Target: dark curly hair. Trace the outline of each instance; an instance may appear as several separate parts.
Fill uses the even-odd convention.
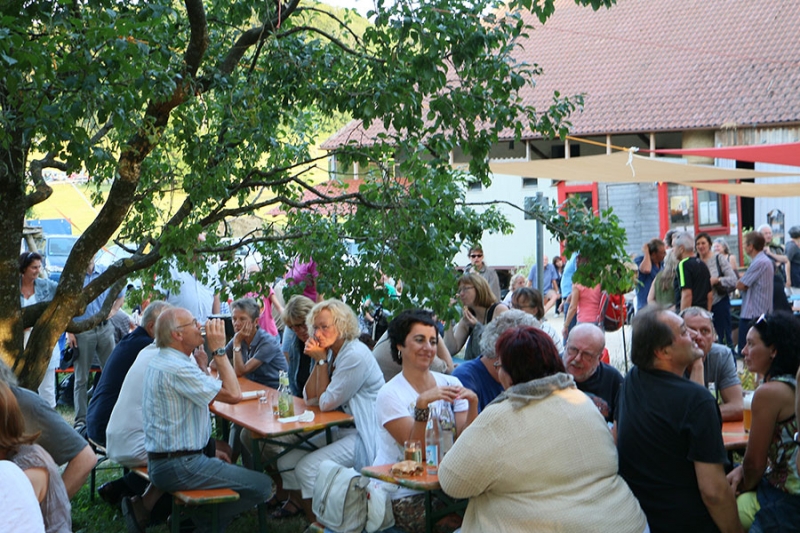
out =
[[[42,262],[43,256],[36,252],[25,252],[20,255],[18,262],[19,270],[20,274],[23,274],[30,264],[37,260]]]
[[[766,346],[775,348],[776,354],[765,377],[768,379],[787,374],[795,376],[800,366],[800,320],[790,312],[778,311],[755,321],[751,327],[756,330]]]
[[[403,311],[389,323],[387,332],[391,350],[392,360],[398,364],[402,365],[402,359],[397,348],[398,345],[404,346],[406,338],[415,324],[422,324],[433,327],[438,333],[437,324],[433,317],[433,313],[429,311],[421,309],[411,309]]]

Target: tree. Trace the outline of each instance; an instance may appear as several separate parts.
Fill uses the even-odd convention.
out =
[[[526,34],[520,11],[529,10],[544,22],[554,10],[553,0],[515,0],[504,5],[490,0],[378,3],[371,23],[359,34],[350,29],[358,20],[352,13],[336,14],[306,0],[279,2],[188,0],[181,6],[171,1],[99,0],[87,2],[11,0],[0,7],[0,64],[4,73],[0,85],[0,239],[0,344],[4,360],[13,366],[23,384],[35,387],[46,369],[48,354],[62,331],[82,331],[96,324],[111,305],[85,322],[72,321],[105,289],[136,274],[152,286],[153,274],[165,276],[169,257],[191,270],[203,271],[205,264],[190,258],[235,248],[218,240],[229,219],[252,213],[281,212],[243,240],[257,244],[266,258],[262,282],[284,272],[288,258],[313,256],[320,264],[323,293],[358,298],[373,291],[379,268],[403,279],[417,300],[445,312],[453,278],[452,258],[463,242],[477,238],[485,231],[504,231],[508,224],[495,208],[479,214],[463,203],[466,174],[451,169],[448,155],[456,146],[472,157],[469,173],[488,184],[487,154],[503,128],[531,129],[550,136],[568,131],[567,116],[582,100],[555,94],[550,109],[538,110],[521,104],[520,91],[534,82],[538,67],[517,62],[511,54]],[[54,301],[20,310],[16,260],[26,211],[52,194],[42,172],[48,168],[89,173],[101,210],[77,242],[65,266]],[[334,150],[340,162],[371,169],[354,191],[337,178],[322,186],[308,178],[324,159],[311,149],[320,139],[318,125],[338,115],[353,118],[380,130],[371,140],[357,139]],[[111,266],[101,277],[83,289],[83,274],[92,256],[111,239],[129,246],[132,256]],[[347,255],[345,238],[359,244],[360,256]],[[575,0],[596,9],[615,0]],[[27,346],[23,351],[23,328],[35,326]]]

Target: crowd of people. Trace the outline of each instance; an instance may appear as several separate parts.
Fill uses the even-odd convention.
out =
[[[314,521],[311,501],[321,464],[326,460],[357,469],[403,461],[405,441],[423,441],[430,414],[444,412],[454,421],[454,443],[438,467],[441,487],[449,496],[470,500],[460,528],[466,533],[488,531],[782,531],[800,515],[796,381],[800,364],[800,321],[775,303],[777,289],[792,287],[794,248],[782,256],[759,230],[742,236],[749,265],[742,273],[725,247],[707,234],[673,234],[646,242],[636,262],[639,280],[631,345],[632,369],[624,376],[604,359],[606,339],[599,307],[601,288],[571,282],[584,260],[579,254],[545,263],[545,286],[539,291],[534,273],[512,277],[508,296],[502,300],[496,272],[485,263],[481,247],[470,249],[471,266],[455,282],[460,319],[443,325],[430,310],[408,309],[397,313],[373,347],[364,343],[358,313],[345,302],[315,293],[293,296],[284,304],[273,290],[247,295],[229,304],[233,332],[227,336],[216,289],[185,273],[177,276],[178,286],[144,308],[140,324],[101,358],[104,370],[86,409],[76,400],[77,428],[69,427],[45,398],[17,386],[12,371],[0,366],[0,466],[16,515],[26,525],[24,531],[71,531],[70,500],[97,460],[88,442],[77,432],[84,426],[91,443],[105,446],[111,459],[128,468],[148,466],[150,484],[130,473],[97,488],[104,501],[121,506],[127,530],[137,532],[168,517],[170,491],[227,487],[239,493],[238,501],[218,505],[223,526],[249,508],[266,503],[276,520],[301,514]],[[234,425],[227,442],[212,436],[209,404],[241,402],[240,376],[274,389],[286,371],[291,392],[322,411],[341,410],[353,416],[354,424],[311,438],[312,448],[293,446],[299,437],[289,434],[260,447],[254,462],[251,431]],[[743,419],[743,393],[734,354],[730,296],[735,289],[742,293],[738,352],[748,370],[764,379],[752,399],[752,427],[742,465],[731,465],[722,440],[722,422]],[[425,531],[424,494],[408,489],[389,491],[397,531]],[[27,253],[19,258],[23,306],[52,297],[52,287],[36,278],[41,259]],[[76,343],[89,354],[99,354],[103,321]],[[561,332],[545,319],[549,310],[565,313]],[[201,518],[193,524],[199,532],[209,529],[210,522]],[[278,468],[256,472],[254,464],[273,464]],[[93,264],[87,272],[87,284],[96,273]],[[783,265],[783,279],[774,273]]]

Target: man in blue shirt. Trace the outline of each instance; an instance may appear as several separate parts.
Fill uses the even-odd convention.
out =
[[[532,265],[528,278],[532,287],[539,290],[542,294],[544,302],[544,308],[545,314],[554,306],[560,295],[558,284],[558,273],[554,265],[550,264],[547,256],[543,256],[543,286],[540,290],[538,286],[537,264]]]
[[[123,289],[117,296],[108,315],[92,329],[77,334],[67,333],[68,341],[71,347],[78,347],[78,354],[73,362],[75,379],[74,386],[75,427],[81,429],[85,428],[88,402],[87,385],[89,373],[95,356],[99,359],[100,365],[103,369],[115,345],[113,326],[109,323],[109,319],[115,315],[123,305],[125,290]],[[99,313],[109,294],[109,288],[97,298],[88,304],[83,314],[74,318],[74,322],[82,322]],[[95,264],[92,258],[87,268],[84,281],[84,288],[88,285],[105,271],[105,267]]]
[[[637,311],[644,309],[647,304],[647,297],[653,281],[658,273],[663,267],[663,261],[666,255],[666,247],[664,242],[657,238],[651,240],[642,247],[643,254],[633,260],[638,268],[638,282],[636,288],[636,295]]]

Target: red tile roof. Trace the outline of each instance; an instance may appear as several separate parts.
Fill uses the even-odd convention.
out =
[[[618,0],[618,5],[597,11],[575,5],[574,0],[556,0],[555,14],[544,26],[528,17],[534,27],[518,56],[522,60],[540,65],[544,71],[535,88],[529,87],[522,92],[526,102],[541,110],[549,106],[555,89],[566,95],[586,93],[584,111],[573,113],[571,135],[588,135],[695,129],[717,129],[723,126],[777,125],[800,122],[800,3],[796,0]],[[382,128],[375,124],[365,133],[355,120],[323,144],[328,150],[352,138],[364,143]],[[513,139],[513,131],[508,130],[502,138]]]

